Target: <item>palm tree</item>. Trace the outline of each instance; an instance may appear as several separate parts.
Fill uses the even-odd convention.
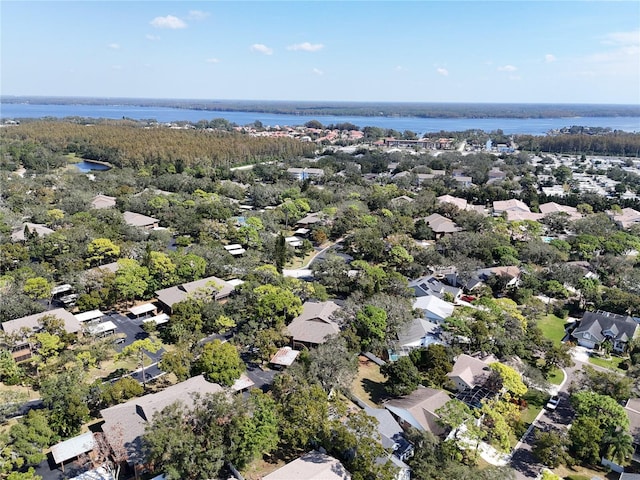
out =
[[[624,465],[629,463],[628,460],[635,450],[633,443],[633,439],[630,434],[621,432],[615,432],[614,434],[606,437],[604,443],[606,446],[606,458],[620,465]]]

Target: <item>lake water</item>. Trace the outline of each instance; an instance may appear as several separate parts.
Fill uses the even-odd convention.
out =
[[[162,122],[211,120],[217,118],[223,118],[238,125],[247,125],[257,120],[266,126],[298,126],[315,119],[326,125],[349,122],[359,127],[372,126],[400,131],[410,130],[420,134],[443,131],[463,131],[471,129],[477,129],[489,132],[501,129],[506,134],[524,134],[543,135],[550,130],[575,125],[597,127],[608,127],[612,129],[630,132],[640,132],[640,117],[595,117],[518,119],[510,118],[487,118],[451,119],[403,117],[324,116],[320,115],[311,116],[276,114],[253,112],[227,112],[154,107],[125,106],[12,104],[0,104],[0,118],[10,119],[52,117],[58,118],[71,117],[102,118],[117,119],[125,117],[137,120],[151,119]]]
[[[84,173],[92,171],[103,171],[111,169],[109,166],[93,162],[81,161],[81,162],[73,164],[77,169]]]

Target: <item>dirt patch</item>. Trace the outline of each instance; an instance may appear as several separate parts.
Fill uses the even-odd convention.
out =
[[[380,367],[369,359],[363,356],[359,356],[358,359],[359,364],[357,376],[352,385],[352,393],[361,400],[374,408],[380,407],[381,402],[385,398],[384,385],[386,378],[380,371]]]

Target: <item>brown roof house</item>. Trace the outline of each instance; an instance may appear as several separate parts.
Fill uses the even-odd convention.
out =
[[[454,383],[458,391],[463,391],[468,389],[472,389],[477,386],[482,386],[486,381],[490,375],[491,371],[488,366],[498,360],[491,356],[482,359],[465,354],[461,354],[456,359],[452,371],[446,374]]]
[[[391,400],[385,403],[385,408],[388,410],[396,417],[403,428],[407,428],[410,426],[422,431],[428,431],[436,435],[442,435],[446,430],[438,424],[439,417],[435,412],[450,400],[449,395],[443,391],[421,386],[410,395],[396,399]]]
[[[453,221],[437,213],[433,213],[423,219],[428,225],[431,229],[436,235],[436,237],[440,237],[444,235],[457,232],[461,230]]]
[[[235,288],[231,283],[213,276],[160,290],[155,292],[158,300],[164,309],[171,313],[173,305],[185,300],[191,296],[196,296],[200,294],[213,297],[217,301],[227,298]]]
[[[20,228],[13,231],[11,235],[11,240],[15,242],[20,241],[25,241],[26,239],[25,233],[29,232],[28,233],[32,235],[41,237],[46,236],[54,232],[55,231],[49,228],[44,225],[31,223],[24,223]]]
[[[314,450],[287,464],[275,471],[263,477],[263,480],[350,480],[351,476],[339,460],[326,454]]]
[[[81,324],[74,315],[62,308],[59,308],[35,314],[8,321],[2,323],[2,329],[7,335],[15,337],[16,341],[11,347],[13,357],[19,361],[30,358],[32,353],[29,338],[33,333],[38,333],[42,327],[42,318],[46,316],[53,316],[58,318],[63,321],[63,327],[66,332],[71,334],[80,332],[82,328]]]
[[[159,227],[159,220],[145,215],[128,211],[125,211],[123,214],[124,220],[127,225],[142,228],[149,230]]]
[[[90,204],[91,208],[98,209],[103,209],[112,208],[116,206],[116,197],[113,197],[101,194],[97,194],[92,200]]]
[[[335,302],[329,301],[324,302],[305,302],[303,305],[303,310],[301,314],[293,319],[291,323],[287,326],[288,333],[292,338],[292,343],[294,348],[305,347],[313,347],[325,342],[330,335],[338,334],[341,330],[338,324],[333,318],[335,313],[340,307]]]
[[[203,376],[199,375],[155,393],[146,395],[100,411],[101,416],[105,420],[101,427],[108,441],[114,449],[124,447],[127,453],[128,463],[132,465],[143,463],[143,456],[141,438],[144,433],[146,424],[151,421],[154,413],[158,412],[175,402],[180,401],[189,408],[194,405],[194,396],[223,392],[224,390],[219,384],[207,382]]]

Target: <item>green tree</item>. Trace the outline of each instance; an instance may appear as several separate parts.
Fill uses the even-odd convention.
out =
[[[318,382],[323,388],[328,393],[335,389],[339,389],[345,392],[349,390],[357,373],[358,367],[357,357],[348,349],[347,341],[343,337],[337,336],[332,336],[325,342],[310,352],[309,357],[309,364],[307,370],[307,375],[311,382]]]
[[[203,350],[195,366],[196,371],[205,375],[208,380],[226,386],[232,386],[235,382],[245,370],[245,366],[241,359],[237,349],[231,344],[227,342],[223,343],[217,339],[204,345]]]
[[[302,312],[302,303],[300,299],[293,294],[290,290],[276,286],[267,284],[255,288],[254,292],[257,298],[256,311],[255,309],[256,316],[264,321],[269,325],[281,328]]]
[[[191,366],[194,360],[194,356],[189,345],[183,342],[176,344],[176,350],[164,353],[159,364],[160,369],[166,372],[175,374],[179,382],[189,378]]]
[[[115,275],[115,287],[122,298],[130,301],[136,298],[140,298],[148,288],[149,272],[147,268],[140,265],[136,260],[130,259],[120,259],[118,262],[119,267]]]
[[[33,299],[45,299],[51,297],[51,292],[52,286],[48,280],[42,277],[34,277],[26,280],[22,292]]]
[[[107,238],[96,238],[87,245],[87,264],[90,266],[99,265],[111,261],[120,255],[120,247]]]
[[[521,378],[520,374],[513,368],[499,362],[495,362],[490,364],[489,368],[498,375],[500,387],[517,397],[522,397],[527,392],[527,388]]]
[[[447,347],[437,344],[430,344],[427,348],[415,349],[411,351],[409,356],[420,372],[422,376],[422,383],[427,386],[438,388],[445,388],[452,385],[451,379],[446,375],[452,371],[453,366],[451,362],[450,356],[447,352]]]
[[[551,431],[547,432],[541,431],[536,431],[535,438],[535,443],[532,450],[539,461],[551,468],[556,468],[561,465],[571,463],[571,456],[568,450],[570,443],[565,434],[557,431]]]
[[[149,254],[148,266],[147,264],[150,277],[150,285],[154,291],[159,288],[174,285],[178,280],[176,274],[176,267],[169,255],[162,252],[152,251]]]
[[[83,423],[89,419],[89,410],[87,406],[88,388],[79,370],[68,370],[55,375],[48,376],[41,384],[41,396],[44,406],[50,410],[49,418],[51,427],[57,435],[66,438],[76,435]]]
[[[61,340],[57,335],[53,335],[45,331],[46,332],[41,332],[34,335],[37,343],[37,350],[39,354],[46,360],[53,357],[57,356],[62,349],[64,348],[64,344]]]
[[[147,453],[147,462],[153,465],[156,470],[164,472],[168,480],[199,480],[205,478],[218,478],[225,459],[229,456],[231,443],[229,430],[233,425],[233,419],[236,413],[233,405],[223,393],[210,395],[197,399],[193,409],[188,409],[180,402],[176,402],[155,413],[146,427],[142,441]]]
[[[248,414],[238,418],[238,424],[234,427],[233,437],[236,448],[234,454],[234,463],[237,467],[242,468],[255,459],[271,452],[277,447],[279,440],[278,430],[280,425],[276,404],[272,397],[257,389],[253,389],[248,400]]]
[[[109,385],[103,390],[102,399],[107,405],[114,405],[143,394],[144,390],[143,386],[136,380],[130,377],[123,377]]]
[[[284,235],[281,232],[276,239],[275,245],[274,258],[275,264],[277,269],[279,273],[281,273],[287,261],[288,257],[287,247]]]
[[[378,346],[385,338],[387,326],[387,313],[381,308],[371,305],[367,305],[357,313],[355,322],[356,332],[361,339],[362,350],[367,351],[373,346]]]
[[[24,459],[24,465],[29,466],[36,466],[46,458],[44,450],[57,440],[57,436],[51,428],[45,411],[37,410],[30,410],[28,414],[22,418],[19,422],[11,426],[9,433],[12,443],[12,447],[15,453]]]
[[[438,417],[438,423],[452,431],[457,440],[460,428],[467,425],[471,421],[476,420],[470,408],[466,404],[461,401],[456,399],[452,399],[444,405],[436,410],[436,413]]]
[[[14,385],[18,383],[24,373],[22,369],[18,365],[8,349],[2,348],[0,351],[0,381],[1,381],[9,385]]]
[[[160,342],[147,337],[147,338],[136,340],[132,343],[124,347],[117,357],[120,358],[136,357],[139,361],[143,382],[146,387],[145,363],[144,360],[145,356],[145,352],[154,353],[158,352],[162,348],[162,344]]]
[[[305,451],[312,445],[317,445],[323,438],[327,438],[329,429],[327,395],[319,384],[309,384],[303,380],[295,378],[288,373],[284,373],[275,377],[272,390],[275,399],[278,406],[278,413],[280,420],[280,447],[289,451]]]
[[[603,442],[605,449],[605,457],[610,460],[613,461],[619,465],[629,465],[631,457],[635,450],[633,439],[631,435],[627,433],[615,433],[617,434],[607,436],[603,438]]]
[[[420,373],[409,357],[401,357],[396,362],[388,363],[381,367],[381,371],[387,378],[385,385],[385,391],[390,395],[395,397],[407,395],[413,392],[419,386],[421,378]]]
[[[600,459],[600,443],[604,434],[597,419],[581,416],[574,421],[569,432],[569,438],[571,442],[571,453],[579,460],[593,464],[597,463]]]

